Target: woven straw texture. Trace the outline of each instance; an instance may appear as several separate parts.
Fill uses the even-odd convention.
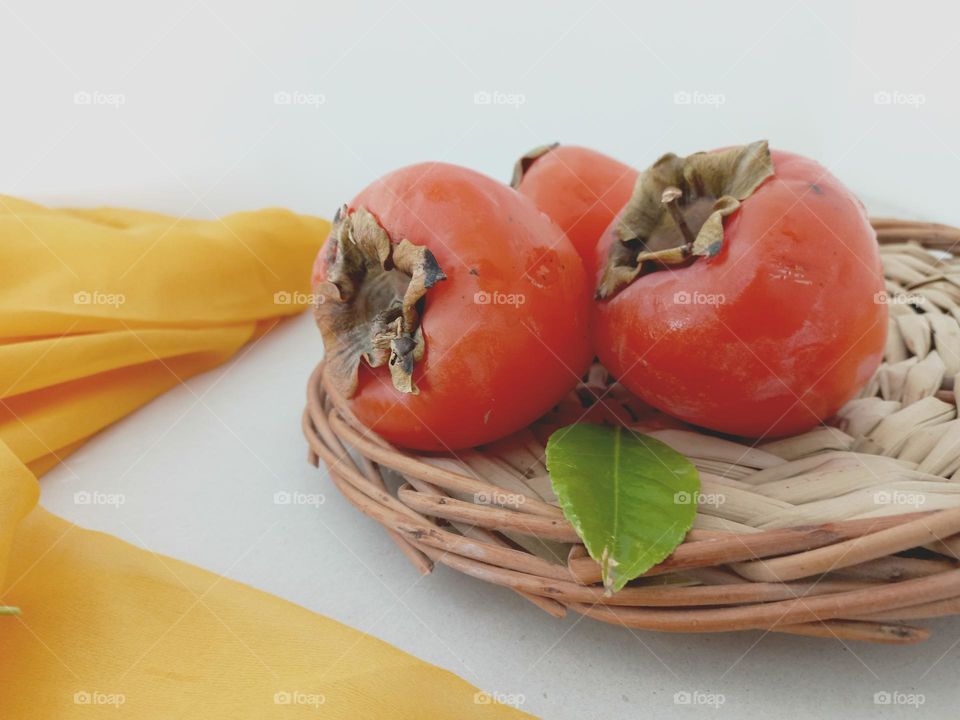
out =
[[[887,283],[890,323],[884,361],[871,383],[828,424],[799,436],[751,446],[688,429],[650,429],[650,412],[597,366],[554,412],[528,429],[488,446],[450,456],[422,455],[396,449],[357,423],[323,380],[322,362],[310,379],[303,427],[314,466],[322,460],[333,483],[355,507],[385,527],[402,552],[425,574],[437,563],[517,592],[555,617],[572,611],[625,627],[677,632],[712,632],[758,629],[804,635],[893,643],[917,642],[930,634],[910,621],[960,613],[960,430],[954,386],[960,370],[960,261],[948,254],[960,241],[960,230],[944,225],[875,218]],[[669,558],[613,596],[604,596],[599,571],[557,505],[544,462],[544,446],[550,428],[578,421],[617,423],[659,438],[691,459],[699,469],[702,487],[694,528]]]

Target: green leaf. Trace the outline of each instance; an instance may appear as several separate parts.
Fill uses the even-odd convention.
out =
[[[0,615],[20,615],[20,609],[16,607],[10,606],[0,606]]]
[[[669,556],[692,526],[700,484],[696,468],[689,460],[658,440],[623,428],[577,423],[556,431],[549,438],[546,450],[547,463],[553,487],[566,517],[583,541],[590,556],[600,564],[606,593],[613,593]]]

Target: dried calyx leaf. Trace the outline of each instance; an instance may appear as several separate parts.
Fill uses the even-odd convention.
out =
[[[519,158],[514,165],[512,177],[510,185],[514,189],[518,188],[524,176],[536,160],[560,145],[555,141],[554,143],[539,146],[531,150]]]
[[[642,274],[660,267],[681,264],[697,256],[711,257],[721,250],[724,238],[723,218],[735,211],[774,171],[767,140],[710,153],[700,152],[685,157],[667,153],[640,175],[630,200],[620,218],[616,231],[618,241],[613,244],[597,290],[597,298],[609,298]]]
[[[415,394],[419,392],[413,381],[414,364],[423,357],[424,339],[420,327],[421,300],[433,285],[446,278],[430,250],[403,239],[395,244],[373,215],[361,206],[350,214],[344,206],[335,216],[332,232],[334,246],[327,249],[333,255],[325,281],[318,284],[315,317],[324,342],[326,361],[326,372],[337,390],[345,397],[351,397],[357,389],[359,364],[362,357],[372,368],[388,364],[393,385],[402,392]]]

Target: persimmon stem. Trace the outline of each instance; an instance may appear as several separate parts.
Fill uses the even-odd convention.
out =
[[[639,176],[630,200],[624,208],[614,231],[618,243],[612,243],[597,288],[597,298],[610,298],[639,277],[666,266],[685,265],[691,258],[716,256],[724,246],[724,218],[730,215],[768,178],[775,172],[766,140],[709,153],[695,153],[684,158],[672,153],[665,154]]]
[[[402,238],[394,243],[387,231],[367,209],[361,206],[351,212],[344,208],[337,214],[331,232],[332,247],[328,241],[329,261],[325,277],[314,287],[318,298],[313,311],[323,339],[327,363],[325,372],[340,394],[349,399],[356,391],[361,360],[373,368],[388,366],[393,386],[402,393],[417,394],[418,390],[413,380],[414,366],[424,355],[425,341],[420,325],[423,298],[431,287],[447,278],[430,250]]]
[[[671,216],[684,239],[687,248],[692,248],[695,240],[695,236],[688,225],[680,208],[677,201],[683,194],[681,190],[674,186],[670,186],[663,190],[661,197],[661,201],[667,208]]]

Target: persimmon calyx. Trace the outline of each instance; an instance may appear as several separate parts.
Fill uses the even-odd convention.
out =
[[[514,165],[510,186],[516,190],[519,186],[524,176],[536,160],[559,146],[558,142],[538,146],[529,151],[519,158]]]
[[[335,244],[330,250],[333,256],[324,281],[317,284],[314,314],[323,339],[326,358],[325,371],[336,389],[345,397],[353,397],[357,388],[360,359],[375,367],[388,364],[393,386],[403,393],[418,394],[419,390],[413,380],[414,364],[423,358],[425,343],[420,326],[423,299],[430,288],[446,277],[430,250],[402,239],[395,244],[373,215],[362,206],[349,213],[345,206],[336,213],[331,234]]]
[[[696,257],[711,257],[720,252],[724,241],[723,219],[735,211],[775,171],[766,140],[710,153],[700,152],[684,157],[670,153],[663,156],[640,175],[630,200],[621,215],[615,230],[617,239],[612,245],[596,293],[599,299],[611,297],[641,274],[660,267],[682,264]]]

